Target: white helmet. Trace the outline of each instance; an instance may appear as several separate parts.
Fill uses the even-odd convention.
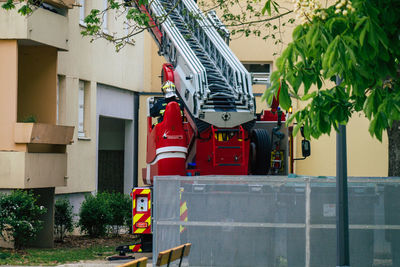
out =
[[[162,90],[165,98],[168,98],[177,97],[176,92],[176,88],[173,82],[169,81],[166,81],[162,87]]]

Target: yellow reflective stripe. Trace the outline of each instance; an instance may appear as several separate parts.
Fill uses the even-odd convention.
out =
[[[146,220],[146,222],[148,225],[149,227],[151,224],[151,216],[147,218],[149,219]]]
[[[142,194],[149,194],[150,193],[150,189],[144,189],[142,192]]]
[[[181,205],[180,210],[180,214],[183,214],[187,209],[187,203],[185,202]]]
[[[140,220],[142,216],[143,218],[144,214],[135,214],[133,220],[133,222],[134,224]]]
[[[138,229],[134,231],[134,233],[139,234],[144,232],[147,228],[138,228]]]

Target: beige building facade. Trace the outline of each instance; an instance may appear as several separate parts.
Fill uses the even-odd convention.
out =
[[[0,10],[0,97],[1,105],[0,126],[0,192],[7,192],[14,189],[31,189],[41,197],[38,203],[48,209],[43,230],[36,245],[49,247],[53,246],[53,204],[57,197],[69,197],[74,207],[74,213],[78,213],[80,205],[85,195],[98,191],[116,191],[129,194],[134,185],[137,169],[137,146],[138,126],[139,92],[149,91],[150,85],[150,67],[146,55],[150,53],[148,36],[141,34],[135,38],[135,45],[129,43],[117,54],[114,45],[104,40],[97,40],[91,43],[89,38],[82,37],[81,32],[86,26],[82,19],[93,9],[103,9],[107,1],[69,1],[47,0],[29,16],[21,16],[14,10]],[[103,32],[124,34],[126,30],[122,21],[115,20],[110,12],[110,19],[102,25]]]

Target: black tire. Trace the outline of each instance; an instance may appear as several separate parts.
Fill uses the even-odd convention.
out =
[[[270,136],[266,129],[253,129],[251,133],[251,143],[254,143],[255,147],[255,155],[250,155],[251,169],[251,175],[267,175],[269,171],[271,163],[271,142]]]

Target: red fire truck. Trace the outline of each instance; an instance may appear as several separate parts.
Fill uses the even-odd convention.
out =
[[[290,133],[283,123],[286,119],[286,115],[280,109],[276,98],[271,109],[261,114],[256,114],[255,100],[252,91],[254,79],[230,49],[226,41],[229,40],[228,33],[214,13],[204,15],[193,0],[153,0],[149,6],[135,4],[149,18],[152,34],[159,48],[159,53],[164,56],[169,63],[162,67],[162,83],[169,81],[175,83],[179,101],[172,101],[167,104],[160,123],[150,115],[150,109],[160,100],[154,97],[148,99],[147,138],[147,167],[142,171],[144,187],[134,188],[132,193],[133,203],[133,233],[138,235],[138,240],[135,245],[119,247],[120,251],[142,252],[151,250],[151,206],[153,177],[163,175],[197,176],[202,175],[265,175],[270,174],[287,175],[289,166],[293,159],[290,155],[293,142],[289,141]]]

